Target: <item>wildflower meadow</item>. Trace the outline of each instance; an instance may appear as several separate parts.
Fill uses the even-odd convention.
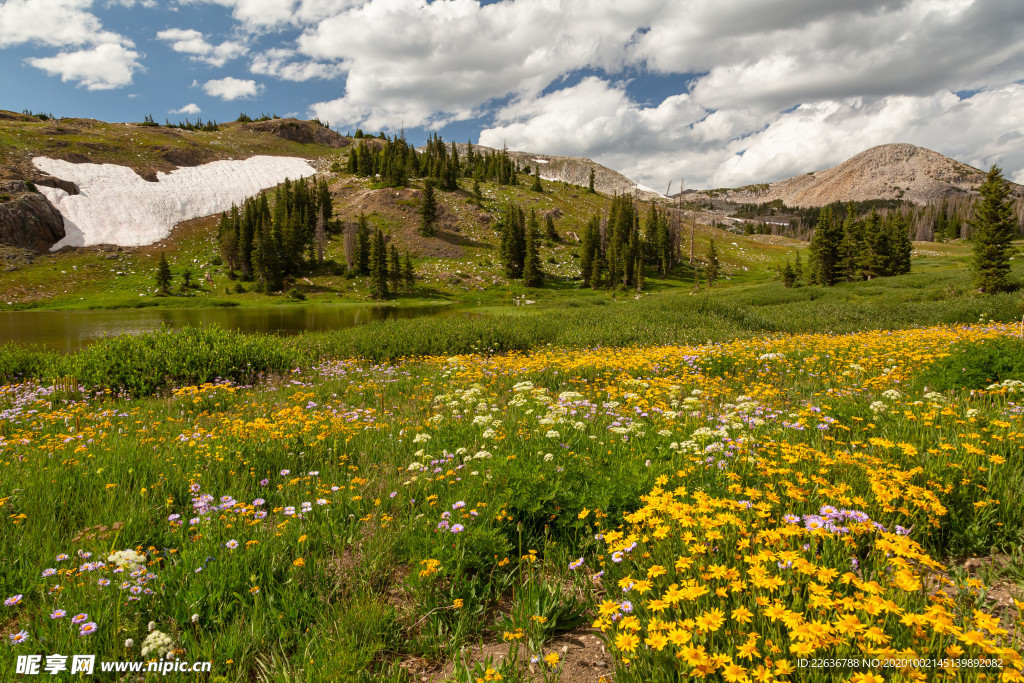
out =
[[[978,323],[898,331],[764,336],[729,342],[625,348],[542,348],[527,352],[400,358],[386,362],[333,359],[240,383],[221,379],[137,397],[78,383],[25,381],[0,388],[0,680],[14,680],[18,654],[91,653],[108,660],[210,660],[214,681],[737,681],[1023,680],[1019,592],[994,600],[994,584],[1016,585],[1024,536],[1024,382],[1012,377],[1021,367],[977,367],[972,358],[1001,362],[1024,349],[1017,325]],[[966,570],[962,558],[1011,557],[1003,572]]]

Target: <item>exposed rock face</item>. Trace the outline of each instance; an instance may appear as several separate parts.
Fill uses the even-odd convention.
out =
[[[293,118],[254,122],[246,125],[253,132],[266,132],[291,141],[305,144],[317,143],[336,148],[343,148],[349,146],[349,140],[340,134],[313,121],[301,121]]]
[[[822,206],[833,202],[860,201],[876,199],[901,199],[918,204],[923,204],[949,196],[968,194],[985,180],[984,172],[928,149],[904,143],[897,143],[873,147],[852,157],[838,166],[765,185],[744,187],[728,192],[725,198],[735,201],[762,203],[780,199],[788,206],[797,207]],[[1015,195],[1023,189],[1013,184]]]
[[[2,181],[0,185],[0,243],[7,245],[45,251],[65,236],[64,222],[60,213],[43,195],[32,191],[24,181]]]

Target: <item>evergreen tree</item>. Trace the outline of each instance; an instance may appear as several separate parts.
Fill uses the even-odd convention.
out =
[[[782,277],[785,288],[791,288],[795,285],[797,278],[796,272],[788,259],[782,273]]]
[[[326,219],[325,212],[321,210],[318,217],[316,227],[315,237],[317,253],[317,263],[322,266],[324,262],[327,238],[326,233]]]
[[[382,231],[378,229],[371,240],[370,259],[370,276],[371,296],[376,299],[384,299],[389,296],[388,285],[388,258],[386,245]]]
[[[705,273],[709,287],[717,280],[720,274],[720,264],[716,245],[714,240],[711,238],[707,258],[707,263],[705,269]]]
[[[913,245],[909,235],[909,226],[905,215],[899,210],[890,215],[889,227],[890,233],[889,241],[891,250],[889,268],[889,274],[894,275],[909,273],[911,269],[911,256],[913,249]]]
[[[532,210],[530,224],[526,231],[525,240],[525,253],[523,271],[523,282],[525,286],[533,288],[542,286],[543,282],[543,274],[540,267],[536,244],[537,240],[536,217]]]
[[[870,279],[881,276],[889,275],[889,262],[891,251],[889,233],[883,225],[881,218],[874,209],[864,223],[864,248],[861,259],[861,266],[866,278]]]
[[[355,275],[370,275],[370,256],[372,245],[372,237],[365,214],[361,213],[358,219],[353,258]]]
[[[801,255],[799,250],[795,251],[794,265],[792,269],[794,276],[794,282],[795,282],[803,278],[803,265]],[[788,266],[788,260],[787,263]]]
[[[402,270],[402,266],[398,250],[394,243],[391,243],[389,251],[389,267],[388,272],[392,293],[397,294],[401,287],[403,277]]]
[[[595,172],[594,168],[590,168],[589,179],[588,191],[591,195],[595,193],[594,185],[595,177]]]
[[[422,194],[420,234],[427,237],[434,235],[438,213],[438,209],[432,180],[427,180]]]
[[[534,170],[533,179],[533,183],[530,190],[537,192],[543,192],[543,188],[541,184],[539,173],[539,164]]]
[[[525,262],[526,236],[526,226],[525,215],[519,206],[510,202],[506,206],[501,219],[501,230],[500,253],[506,276],[510,279],[518,279],[522,277]]]
[[[549,212],[545,216],[546,237],[553,242],[560,242],[561,238],[555,227],[553,215]]]
[[[475,202],[479,207],[482,203],[482,194],[479,182],[475,177],[472,188],[472,194]]]
[[[582,242],[581,271],[584,285],[596,288],[593,277],[595,265],[597,266],[597,280],[600,280],[600,253],[601,249],[600,228],[600,218],[595,214],[588,222],[584,230]]]
[[[1014,250],[1012,243],[1016,229],[1008,182],[1003,178],[1001,169],[994,164],[987,174],[986,179],[978,189],[982,200],[975,205],[974,216],[970,223],[972,230],[971,239],[974,256],[973,268],[975,282],[983,293],[994,293],[1010,289],[1010,257]]]
[[[810,247],[810,259],[811,281],[826,286],[832,286],[841,276],[842,267],[840,252],[843,239],[843,230],[834,217],[831,207],[825,206],[819,214],[817,225],[812,237]]]
[[[410,255],[406,253],[404,261],[404,270],[403,275],[406,286],[411,290],[415,284],[415,275],[412,261]]]
[[[161,258],[157,268],[156,283],[160,293],[164,295],[169,295],[173,277],[167,260],[165,254],[161,251]]]
[[[188,288],[192,287],[192,274],[190,268],[186,267],[182,275],[182,279],[181,290],[183,291]]]

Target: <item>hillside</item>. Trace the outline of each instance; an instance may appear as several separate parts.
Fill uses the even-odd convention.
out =
[[[632,193],[636,192],[640,199],[647,200],[664,197],[660,193],[637,183],[621,173],[600,164],[588,158],[554,155],[531,152],[508,150],[508,154],[522,167],[540,167],[539,174],[543,180],[559,181],[588,188],[590,171],[594,170],[595,178],[594,182],[595,190],[610,195]],[[502,150],[484,146],[474,145],[474,151],[486,153],[498,153]],[[466,143],[456,143],[459,154],[465,154],[467,150]]]
[[[182,167],[192,167],[218,160],[246,159],[258,155],[303,157],[318,165],[327,157],[336,158],[339,150],[350,145],[349,139],[315,122],[292,119],[273,119],[265,121],[220,123],[217,131],[195,131],[133,123],[109,123],[92,119],[71,118],[40,120],[36,117],[0,110],[0,179],[27,180],[45,185],[48,176],[33,165],[32,158],[42,156],[74,163],[116,164],[129,167],[145,180],[156,181],[158,172],[167,173]]]
[[[876,146],[858,154],[837,166],[771,183],[726,190],[716,190],[700,193],[735,202],[750,203],[765,203],[778,200],[791,207],[815,207],[835,202],[862,201],[877,199],[901,199],[916,204],[926,204],[947,197],[968,195],[984,180],[985,172],[928,149],[904,143]],[[1019,196],[1024,195],[1024,187],[1013,184],[1013,192]]]

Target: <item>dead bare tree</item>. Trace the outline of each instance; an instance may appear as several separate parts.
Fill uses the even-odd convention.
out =
[[[346,264],[350,272],[353,268],[354,262],[354,251],[356,243],[356,238],[357,226],[355,222],[350,221],[345,223],[343,238],[343,247]]]

